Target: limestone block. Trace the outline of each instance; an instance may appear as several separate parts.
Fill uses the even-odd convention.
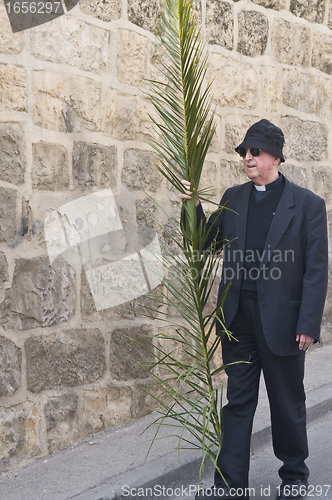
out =
[[[157,275],[152,269],[163,267],[155,256],[158,249],[158,241],[156,237],[152,243],[150,250],[147,245],[142,247],[140,239],[134,226],[130,226],[111,234],[107,241],[103,238],[105,250],[96,255],[92,255],[91,261],[93,265],[87,263],[86,272],[91,292],[95,302],[95,306],[97,310],[103,310],[124,304],[147,294],[159,285],[161,280],[160,275],[160,271]],[[128,247],[120,247],[121,238],[129,230],[127,241]],[[135,249],[136,245],[140,251],[139,255]],[[90,240],[91,246],[96,243]],[[87,248],[86,254],[89,257]]]
[[[294,65],[298,65],[307,66],[309,63],[310,50],[309,46],[310,40],[310,27],[297,23],[291,23],[282,19],[276,19],[273,21],[272,34],[272,53],[274,58],[279,62]]]
[[[44,408],[46,424],[48,449],[49,453],[54,453],[78,442],[80,437],[79,426],[79,420],[77,412],[77,396],[73,394],[66,394],[59,397],[50,398]]]
[[[48,129],[70,133],[85,130],[96,131],[100,131],[100,108],[101,84],[90,79],[77,76],[73,77],[69,77],[64,74],[56,73],[49,71],[33,71],[33,78],[34,102],[34,109],[33,113],[35,125]]]
[[[171,273],[168,273],[167,279],[170,284],[165,292],[166,297],[165,300],[165,304],[167,307],[167,313],[168,317],[173,319],[177,317],[182,324],[183,320],[180,312],[183,307],[183,297],[186,293],[181,276],[182,269],[181,271],[178,264],[176,271],[174,268]],[[188,272],[186,267],[183,272]],[[203,206],[205,208],[204,203]]]
[[[253,57],[264,54],[267,44],[269,25],[267,17],[264,15],[255,11],[240,11],[238,18],[238,46],[237,50],[242,54]]]
[[[165,399],[165,396],[160,387],[154,387],[143,385],[136,384],[131,386],[132,395],[131,416],[133,419],[137,419],[161,407],[161,406],[156,399],[157,397],[161,400]]]
[[[99,330],[95,329],[88,330],[82,329],[66,330],[60,333],[47,336],[30,337],[25,343],[25,349],[27,361],[26,371],[27,375],[27,386],[28,390],[34,393],[49,389],[58,389],[64,387],[72,387],[79,386],[96,381],[104,374],[105,368],[104,339]]]
[[[243,163],[241,158],[237,161],[232,161],[221,159],[220,165],[221,173],[221,181],[222,191],[221,196],[227,188],[246,182],[248,180],[243,170]]]
[[[35,457],[40,451],[39,439],[37,434],[38,416],[36,405],[30,401],[10,408],[0,408],[0,448],[1,470],[6,470],[9,464],[20,460]]]
[[[332,80],[328,77],[326,78],[321,78],[320,81],[319,86],[321,87],[321,91],[324,96],[325,100],[324,104],[320,110],[320,116],[328,118],[332,116]]]
[[[148,54],[148,39],[145,37],[132,31],[122,29],[118,29],[118,34],[117,72],[118,78],[121,83],[142,87],[144,83],[143,80],[146,76],[146,70]]]
[[[23,213],[22,215],[29,218],[31,227],[32,235],[36,237],[40,237],[42,244],[46,243],[45,239],[45,235],[43,231],[45,219],[49,216],[52,211],[59,210],[65,204],[77,199],[78,193],[68,189],[68,190],[60,192],[61,191],[54,191],[34,190],[33,194],[29,198],[29,203],[23,202]],[[59,235],[63,235],[63,230]],[[52,237],[50,241],[53,241]]]
[[[176,217],[170,217],[169,221],[164,226],[164,230],[162,234],[162,240],[167,249],[167,251],[170,256],[178,255],[182,252],[176,242],[182,243],[183,239],[179,229],[179,210]],[[164,254],[164,247],[163,252]]]
[[[285,137],[284,155],[286,159],[291,158],[301,161],[308,161],[312,160],[317,161],[327,158],[328,133],[328,129],[324,124],[307,120],[303,121],[297,118],[289,116],[287,116],[281,119],[280,126],[284,133]]]
[[[211,360],[211,370],[214,370],[219,368],[223,364],[222,355],[222,348],[220,343],[216,351]],[[218,374],[213,377],[215,386],[223,386],[227,385],[227,376],[225,370],[223,370]],[[211,346],[213,340],[214,340],[212,336],[209,340],[208,345]]]
[[[32,178],[32,184],[34,189],[48,191],[59,191],[67,189],[69,184],[68,159],[67,149],[60,145],[43,142],[32,144],[33,155]]]
[[[280,70],[281,69],[269,66],[264,66],[261,68],[263,83],[263,106],[267,113],[281,113],[282,99],[282,87],[280,84]]]
[[[0,337],[0,397],[9,397],[13,395],[21,385],[21,365],[22,359],[21,350],[10,340],[4,337]]]
[[[219,153],[221,149],[220,141],[221,133],[221,128],[220,117],[216,114],[214,118],[214,123],[216,127],[216,129],[211,142],[209,148],[208,152],[215,153],[219,154]]]
[[[219,203],[225,191],[230,187],[248,181],[243,171],[242,162],[239,156],[239,161],[229,161],[222,158],[218,166],[213,162],[206,162],[203,171],[206,169],[203,179],[203,185],[212,186],[212,190],[211,191],[212,195],[208,197],[212,202],[203,202],[204,209],[207,216],[218,208],[213,203]],[[214,304],[216,303],[217,297],[215,297]],[[214,169],[216,172],[214,175]]]
[[[192,6],[194,10],[194,13],[198,22],[198,23],[202,24],[202,4],[201,0],[192,0]]]
[[[122,0],[80,0],[79,5],[79,9],[84,13],[92,16],[98,19],[108,22],[115,20],[120,19],[121,15],[121,10]]]
[[[3,241],[7,243],[12,243],[15,241],[17,224],[16,219],[16,200],[17,194],[16,190],[8,188],[2,188],[1,186],[0,191],[0,241]]]
[[[26,78],[26,71],[21,67],[8,64],[0,64],[0,112],[5,111],[12,111],[27,112],[27,101]]]
[[[193,360],[192,355],[194,355],[193,342],[191,338],[182,333],[186,341],[186,345],[182,343],[183,337],[181,339],[174,326],[165,324],[164,326],[160,327],[158,332],[161,337],[156,339],[155,342],[156,347],[159,351],[159,355],[170,355],[178,361],[188,364],[193,365]],[[169,372],[163,368],[158,367],[158,373],[162,378],[169,376]]]
[[[308,183],[307,172],[306,168],[299,167],[291,165],[290,166],[286,160],[286,163],[282,163],[280,166],[279,170],[284,174],[287,179],[296,184],[300,186],[305,188],[309,188]]]
[[[313,41],[312,60],[312,66],[330,75],[332,74],[332,36],[325,34],[315,33]]]
[[[158,159],[157,154],[153,152],[130,148],[130,149],[125,150],[122,174],[122,181],[130,190],[139,189],[146,189],[155,193],[159,187],[162,180],[162,176],[156,168]]]
[[[205,314],[212,314],[218,302],[218,297],[219,287],[221,280],[222,259],[223,258],[219,257],[217,276],[217,277],[212,285],[210,294],[206,305]],[[227,245],[225,242],[225,247],[227,250]],[[217,208],[215,207],[212,209],[214,210]],[[211,337],[209,341],[211,344]],[[218,365],[221,366],[221,363]]]
[[[286,8],[286,0],[252,0],[253,3],[256,4],[260,5],[266,8],[270,8],[278,11]]]
[[[233,59],[224,57],[220,54],[214,53],[210,53],[207,80],[212,81],[213,79],[211,94],[218,105],[222,107],[227,106],[249,109],[251,109],[257,105],[259,96],[259,76],[256,69],[248,63],[242,61],[241,63]]]
[[[233,28],[234,22],[233,13],[233,9],[230,3],[226,2],[222,2],[219,0],[207,0],[206,13],[207,41],[209,44],[218,45],[230,50],[233,48]]]
[[[117,91],[113,89],[109,89],[103,101],[104,103],[103,109],[104,119],[104,128],[106,133],[113,138],[122,141],[130,140],[137,141],[143,141],[149,136],[155,135],[154,133],[149,115],[156,117],[154,109],[150,103],[138,96],[132,96]]]
[[[83,393],[83,418],[84,434],[87,435],[102,431],[124,423],[131,419],[131,392],[129,388],[123,388],[109,387],[97,390],[88,390]]]
[[[127,0],[127,5],[128,19],[134,24],[142,28],[150,31],[155,33],[158,23],[160,19],[160,15],[162,6],[162,0]],[[201,4],[200,0],[192,0],[192,6],[197,16],[198,21],[201,22]]]
[[[25,141],[24,134],[20,125],[15,123],[2,123],[0,126],[0,179],[7,182],[18,185],[24,183],[24,175],[26,166],[25,151]]]
[[[329,9],[328,25],[328,26],[331,30],[332,26],[332,5],[330,2]],[[1,34],[0,36],[0,41],[1,39]]]
[[[246,132],[251,125],[259,120],[257,117],[249,118],[242,116],[238,118],[237,116],[235,117],[230,116],[225,125],[225,151],[228,153],[233,154],[238,156],[240,164],[241,166],[241,159],[235,151],[235,149],[243,140],[245,136]]]
[[[326,204],[332,204],[332,186],[331,171],[329,167],[319,167],[312,167],[313,179],[313,191],[320,196],[325,200]]]
[[[5,293],[5,300],[0,306],[0,316],[2,320],[2,326],[7,329],[25,330],[38,327],[45,327],[67,321],[75,314],[75,291],[73,270],[69,265],[59,259],[54,267],[50,265],[48,257],[42,256],[34,259],[18,259],[15,264],[12,286]]]
[[[147,296],[141,296],[133,300],[128,301],[121,306],[113,307],[97,311],[85,273],[82,273],[81,302],[81,314],[83,319],[93,322],[100,321],[118,321],[124,319],[133,319],[136,317],[141,317],[145,315],[151,315],[152,317],[156,317],[158,312],[153,310],[154,306],[157,309],[153,300]],[[153,291],[152,295],[156,295],[160,303],[161,299],[160,294],[160,288],[158,288]]]
[[[29,204],[29,201],[24,198],[22,198],[22,205],[21,220],[21,224],[20,233],[22,237],[31,235],[32,226],[33,226],[31,218],[32,218],[32,213],[31,208]]]
[[[92,71],[98,73],[103,73],[108,72],[110,65],[110,32],[101,28],[86,23],[71,16],[62,16],[52,21],[52,30],[47,23],[35,28],[31,33],[31,49],[32,53],[36,58],[49,61],[76,67],[86,71]],[[67,43],[59,43],[59,40],[65,40]]]
[[[8,265],[6,257],[4,253],[0,253],[0,284],[6,283],[5,282],[9,280],[8,269]]]
[[[320,116],[324,114],[328,100],[325,91],[322,79],[313,75],[302,73],[296,69],[284,70],[282,74],[283,101],[285,105],[306,113],[311,113]]]
[[[325,10],[325,6],[326,0],[310,0],[310,3],[306,0],[290,0],[290,12],[299,17],[302,17],[307,20],[313,23],[323,23],[324,19]]]
[[[202,0],[191,0],[191,4],[193,11],[194,16],[197,22],[200,29],[202,28]]]
[[[8,54],[10,55],[15,54],[19,54],[23,48],[24,42],[24,33],[21,32],[17,33],[13,33],[11,27],[5,7],[4,2],[0,2],[0,24],[1,28],[0,33],[0,53]]]
[[[147,324],[140,327],[132,325],[131,327],[112,330],[111,345],[111,353],[110,357],[111,367],[111,377],[117,380],[121,380],[125,381],[140,378],[144,379],[149,378],[146,368],[154,361],[153,348],[151,341],[152,330]]]
[[[167,79],[164,76],[160,68],[160,64],[164,62],[167,66],[167,58],[165,57],[165,53],[162,46],[158,45],[152,43],[150,51],[150,64],[151,62],[150,71],[150,77],[152,80],[164,83],[168,83]]]
[[[147,244],[152,240],[155,235],[161,232],[159,224],[161,223],[161,219],[162,215],[156,204],[152,200],[148,199],[136,201],[135,206],[136,210],[135,211],[137,227],[138,233],[143,242]]]
[[[215,162],[210,161],[206,161],[203,168],[202,173],[199,189],[209,189],[209,192],[212,192],[213,189],[216,188],[218,176],[217,166],[216,166]]]
[[[162,5],[162,2],[159,0],[128,0],[128,18],[132,23],[137,25],[144,29],[154,32],[156,28],[157,23],[160,17],[160,13]]]
[[[324,344],[329,342],[331,337],[332,317],[332,288],[331,284],[332,280],[331,272],[332,264],[331,258],[330,257],[329,266],[329,278],[328,285],[327,296],[325,304],[321,327],[321,342]]]
[[[114,146],[105,146],[98,144],[83,142],[74,142],[73,151],[73,179],[75,187],[87,192],[90,189],[96,187],[103,189],[116,186],[117,154],[117,148]]]
[[[332,235],[332,210],[328,210],[327,213],[327,222],[328,232],[329,242],[329,246],[331,245]],[[331,267],[330,268],[331,270]]]

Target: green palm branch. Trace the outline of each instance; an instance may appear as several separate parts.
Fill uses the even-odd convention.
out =
[[[207,54],[190,0],[165,0],[158,36],[164,53],[157,66],[163,77],[163,81],[150,81],[147,96],[159,118],[151,118],[157,137],[149,140],[150,145],[159,153],[160,161],[158,168],[165,178],[179,191],[183,191],[182,179],[189,180],[193,197],[182,204],[180,226],[176,226],[169,217],[169,222],[173,227],[168,236],[178,249],[176,256],[162,243],[162,263],[168,273],[163,281],[165,291],[153,298],[158,306],[166,303],[176,311],[176,319],[163,312],[166,324],[174,323],[174,328],[171,332],[166,328],[152,340],[151,352],[156,362],[143,366],[154,382],[145,390],[156,399],[160,407],[159,414],[154,423],[156,430],[154,439],[158,439],[159,430],[166,425],[170,427],[171,435],[179,437],[179,448],[197,448],[202,450],[202,470],[205,458],[209,456],[216,467],[216,459],[222,445],[222,399],[214,379],[226,366],[213,368],[212,360],[222,340],[214,334],[216,322],[221,322],[223,305],[227,289],[216,307],[208,311],[209,302],[217,275],[219,256],[216,250],[222,246],[222,242],[210,241],[212,226],[206,231],[203,223],[197,222],[196,199],[208,200],[209,192],[198,189],[205,159],[215,131],[214,116],[210,94],[211,84],[206,84]],[[224,209],[216,204],[216,211]],[[225,334],[230,334],[222,324]],[[181,357],[177,354],[181,347]],[[175,346],[171,351],[169,345]],[[146,224],[151,226],[151,220]]]

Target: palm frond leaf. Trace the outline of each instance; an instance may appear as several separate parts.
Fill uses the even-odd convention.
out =
[[[194,11],[190,0],[165,0],[158,36],[163,53],[157,65],[164,81],[150,80],[146,96],[154,108],[155,114],[150,117],[155,135],[148,142],[159,155],[158,169],[175,189],[183,192],[182,178],[190,182],[192,198],[183,203],[179,228],[168,218],[171,229],[167,236],[176,247],[178,252],[175,256],[165,242],[160,242],[161,252],[160,259],[164,267],[163,291],[158,295],[150,294],[150,298],[155,301],[159,316],[163,315],[169,326],[150,339],[149,360],[153,354],[155,362],[141,363],[141,367],[152,383],[144,388],[159,405],[159,416],[155,419],[156,430],[151,445],[159,436],[160,429],[168,425],[178,437],[180,447],[193,447],[202,449],[202,471],[205,458],[209,456],[214,464],[222,443],[221,408],[221,398],[215,385],[215,379],[226,366],[213,367],[213,360],[220,346],[221,339],[212,335],[217,322],[221,324],[226,335],[231,335],[223,324],[222,308],[227,291],[222,296],[219,304],[211,309],[210,303],[218,277],[218,269],[220,256],[216,250],[222,248],[224,242],[210,240],[221,212],[227,208],[216,205],[214,222],[208,230],[197,219],[196,202],[198,198],[209,200],[209,189],[199,189],[203,165],[215,132],[214,113],[210,93],[211,85],[206,82],[208,56]],[[165,304],[174,311],[175,318],[158,309]],[[159,221],[146,214],[147,222],[158,227]],[[149,317],[149,308],[145,308]]]

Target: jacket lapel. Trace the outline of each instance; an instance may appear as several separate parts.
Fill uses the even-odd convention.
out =
[[[238,215],[236,218],[236,231],[237,237],[238,247],[241,251],[240,254],[242,257],[242,262],[244,261],[245,247],[246,232],[247,220],[249,204],[249,200],[252,188],[252,183],[250,182],[245,185],[243,190],[240,196],[238,204]]]
[[[270,260],[278,244],[290,223],[293,217],[293,212],[291,209],[294,205],[294,198],[292,185],[285,177],[285,186],[279,202],[268,233],[264,248],[263,255],[259,268],[259,272],[261,272],[263,268]]]

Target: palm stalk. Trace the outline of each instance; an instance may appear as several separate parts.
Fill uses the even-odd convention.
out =
[[[163,77],[163,81],[150,80],[147,96],[159,118],[151,118],[157,137],[149,140],[150,145],[158,152],[160,159],[158,167],[163,176],[178,190],[183,192],[182,178],[190,182],[192,198],[182,204],[180,226],[176,227],[169,217],[169,224],[173,224],[173,234],[167,235],[178,248],[177,256],[172,254],[165,243],[161,243],[163,264],[168,272],[163,282],[165,291],[157,302],[158,306],[165,303],[176,311],[176,319],[164,312],[164,322],[176,325],[171,332],[166,329],[154,337],[151,353],[156,361],[145,367],[159,392],[147,387],[146,391],[156,399],[161,407],[159,416],[154,422],[157,426],[154,440],[163,426],[170,426],[172,436],[178,436],[180,448],[197,448],[202,450],[202,470],[205,458],[209,456],[216,467],[216,458],[222,446],[222,415],[221,396],[215,384],[215,378],[225,367],[212,368],[212,361],[222,339],[214,335],[215,324],[222,319],[222,307],[226,291],[218,305],[206,313],[217,276],[219,261],[216,241],[209,242],[211,228],[206,232],[204,224],[197,220],[196,199],[208,200],[209,192],[198,189],[204,162],[215,131],[210,85],[205,82],[208,60],[206,51],[190,0],[165,0],[158,36],[164,53],[157,66]],[[224,209],[216,204],[216,210]],[[225,334],[231,334],[223,327]]]

